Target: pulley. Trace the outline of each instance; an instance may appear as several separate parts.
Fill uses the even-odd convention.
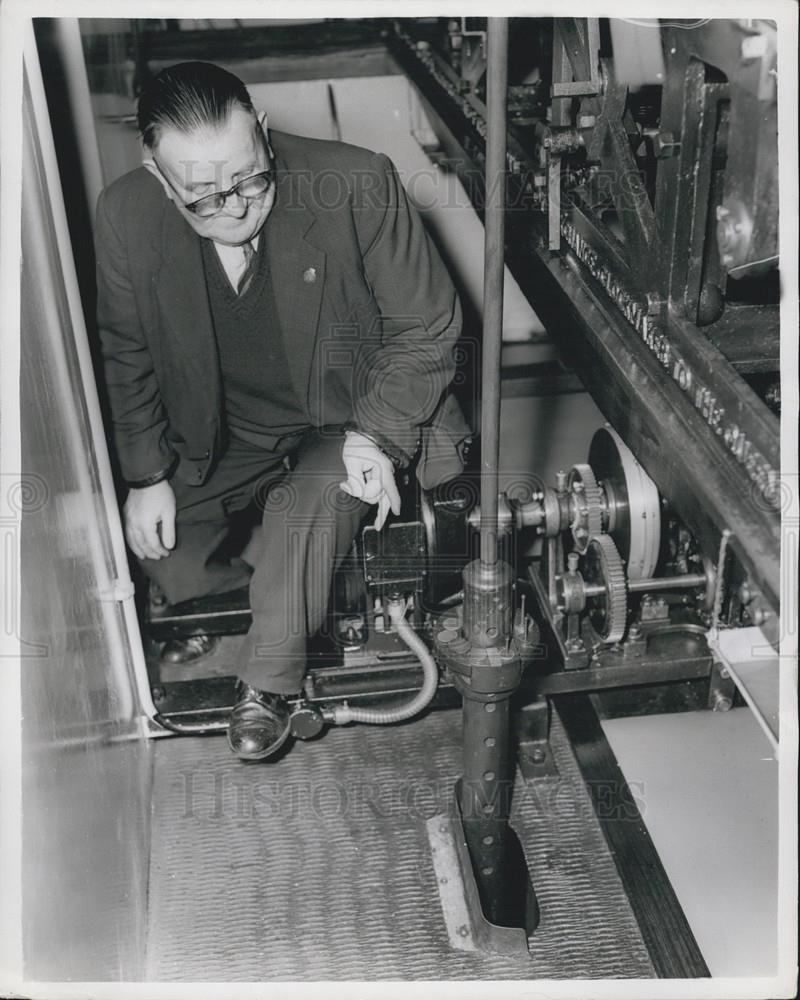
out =
[[[595,433],[590,446],[588,464],[605,496],[604,528],[614,539],[621,557],[626,566],[629,581],[652,578],[658,560],[661,534],[661,510],[658,489],[620,437],[610,426],[606,425]]]

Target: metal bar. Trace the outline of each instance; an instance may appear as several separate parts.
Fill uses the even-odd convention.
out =
[[[573,81],[557,84],[553,84],[551,92],[553,98],[558,98],[580,96],[592,96],[598,93],[598,87],[588,82]]]
[[[614,200],[625,237],[626,256],[631,264],[639,270],[646,268],[648,258],[656,238],[655,220],[646,191],[630,149],[629,139],[620,119],[606,122],[606,141],[610,155],[601,159],[603,167],[612,172],[612,176],[620,179],[620,189],[614,192]]]
[[[634,663],[608,663],[604,661],[603,666],[561,671],[541,676],[524,676],[520,691],[526,695],[540,696],[579,692],[585,692],[646,684],[668,683],[709,677],[712,665],[712,658],[710,654],[669,659],[658,659],[646,656]]]
[[[589,62],[590,80],[595,86],[599,88],[600,82],[599,57],[600,43],[600,31],[599,18],[586,18],[586,38],[585,36],[587,56]]]
[[[493,567],[497,560],[498,479],[500,427],[500,373],[502,338],[504,268],[505,264],[506,116],[508,23],[506,18],[489,18],[487,41],[487,113],[485,247],[483,325],[482,403],[481,412],[481,505],[480,550],[482,564]]]
[[[700,315],[700,303],[704,285],[709,279],[707,264],[718,259],[718,249],[713,228],[709,228],[709,216],[713,216],[716,205],[713,196],[721,200],[722,194],[714,190],[714,164],[715,146],[720,120],[720,103],[730,95],[727,84],[705,83],[704,79],[700,86],[691,128],[689,120],[681,135],[681,152],[686,141],[693,145],[691,160],[683,159],[683,164],[693,163],[691,174],[694,181],[687,211],[680,214],[683,230],[677,237],[682,239],[676,258],[683,271],[683,293],[681,301],[687,318],[693,322],[698,322]],[[693,75],[687,74],[687,82],[691,79],[698,83]],[[675,275],[673,271],[671,286],[675,289]]]
[[[548,162],[548,248],[556,251],[560,249],[561,242],[561,157],[551,153]]]
[[[597,57],[596,47],[593,53],[590,48],[593,42],[599,43],[599,36],[596,32],[592,32],[587,22],[592,19],[566,18],[558,18],[557,22],[558,28],[566,54],[570,63],[574,80],[580,82],[590,82],[595,85],[600,82],[596,65]],[[581,27],[585,28],[585,33],[581,31]]]
[[[593,155],[598,142],[602,167],[616,180],[612,194],[625,235],[625,256],[634,269],[647,275],[649,268],[649,253],[656,240],[656,226],[654,214],[631,149],[627,133],[623,124],[628,90],[626,86],[616,81],[612,60],[605,59],[604,64],[607,77],[601,115],[595,127],[598,137],[590,142],[589,156]],[[603,132],[598,131],[605,125]]]
[[[552,81],[552,89],[553,95],[551,124],[555,127],[564,126],[570,123],[570,100],[559,99],[556,90],[568,84],[572,79],[572,69],[565,48],[560,31],[560,20],[555,18],[554,23],[553,54]]]

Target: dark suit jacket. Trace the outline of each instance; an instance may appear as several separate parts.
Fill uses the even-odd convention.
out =
[[[261,234],[267,240],[275,297],[294,387],[312,426],[349,426],[370,434],[399,465],[405,465],[420,448],[417,476],[427,489],[456,475],[462,468],[460,445],[471,432],[447,388],[454,375],[453,347],[460,333],[461,311],[454,287],[389,159],[354,146],[271,132],[276,162],[276,202]],[[116,444],[123,477],[131,487],[152,484],[175,473],[187,483],[204,483],[225,445],[226,434],[220,369],[202,261],[200,237],[188,226],[154,177],[141,167],[115,181],[99,197],[96,232],[99,327]]]

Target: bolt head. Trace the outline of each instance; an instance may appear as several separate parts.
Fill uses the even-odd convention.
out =
[[[675,136],[673,132],[669,131],[662,131],[657,133],[654,137],[653,143],[655,155],[660,158],[664,158],[669,156],[676,145]]]

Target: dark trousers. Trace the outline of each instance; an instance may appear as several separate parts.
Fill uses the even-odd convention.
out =
[[[253,686],[282,695],[300,692],[306,667],[306,641],[323,625],[335,572],[350,548],[369,505],[342,492],[337,485],[346,477],[341,455],[343,436],[310,429],[294,447],[296,462],[288,473],[284,464],[286,451],[271,452],[235,438],[205,484],[192,487],[175,477],[171,482],[176,498],[176,546],[167,558],[139,560],[145,573],[159,585],[171,603],[239,588],[249,583],[253,623],[243,640],[233,671]],[[225,549],[234,515],[248,507],[254,499],[263,509],[263,540],[253,569]]]

